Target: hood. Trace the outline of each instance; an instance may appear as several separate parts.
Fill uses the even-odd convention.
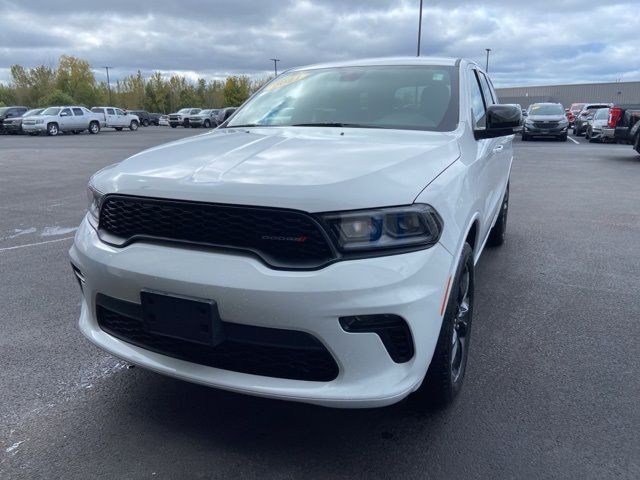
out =
[[[548,115],[539,115],[531,114],[525,119],[529,119],[535,121],[558,121],[567,120],[566,115],[562,114]]]
[[[99,172],[92,178],[92,184],[103,193],[117,193],[220,203],[291,208],[313,212],[365,208],[411,204],[419,193],[437,176],[460,156],[456,135],[443,133],[371,129],[270,127],[248,129],[222,129],[150,149]]]

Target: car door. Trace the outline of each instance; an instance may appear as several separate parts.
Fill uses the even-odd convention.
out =
[[[481,206],[481,224],[479,234],[479,239],[484,240],[493,222],[495,211],[496,196],[499,188],[496,184],[497,158],[504,148],[500,138],[476,139],[477,148],[474,168],[475,186],[477,190],[478,199]],[[473,129],[481,129],[486,127],[486,113],[487,103],[485,99],[478,70],[472,68],[468,70]]]
[[[78,129],[84,129],[88,128],[88,117],[84,113],[82,109],[83,108],[75,107],[72,109],[73,113],[73,126]]]
[[[73,115],[70,108],[63,108],[59,114],[59,130],[69,130],[73,129],[74,121]]]
[[[119,126],[117,123],[117,117],[114,109],[112,108],[105,108],[106,126],[110,127],[114,127]]]
[[[513,135],[494,138],[494,145],[492,146],[491,173],[492,183],[495,187],[492,193],[493,196],[490,201],[490,209],[493,213],[494,217],[499,213],[502,203],[504,190],[508,181],[511,167],[511,160],[513,155],[512,144]],[[484,72],[477,71],[486,105],[491,105],[499,103],[495,90],[489,79]]]
[[[120,127],[128,127],[129,125],[128,119],[127,116],[123,110],[119,109],[116,108],[115,110],[117,126]]]

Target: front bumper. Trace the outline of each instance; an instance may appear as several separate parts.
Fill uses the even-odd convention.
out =
[[[601,132],[601,137],[604,139],[609,139],[613,140],[615,137],[615,130],[614,128],[604,127]]]
[[[146,243],[135,243],[124,248],[115,248],[103,243],[85,218],[78,231],[70,255],[73,264],[84,275],[83,299],[79,326],[84,335],[97,346],[128,362],[180,379],[242,393],[336,407],[375,407],[396,403],[419,387],[433,355],[442,320],[440,312],[447,281],[454,267],[452,255],[439,244],[429,249],[411,253],[336,263],[317,271],[284,271],[270,269],[253,257],[222,252]],[[325,346],[337,363],[339,372],[335,379],[327,382],[283,379],[224,370],[173,358],[138,347],[107,334],[97,324],[95,298],[98,293],[139,304],[142,289],[216,300],[222,321],[257,326],[303,331],[311,334]],[[405,319],[412,333],[415,353],[406,363],[394,363],[379,336],[373,333],[347,333],[341,328],[338,317],[382,313],[399,315]]]
[[[18,133],[22,131],[21,127],[21,123],[4,123],[0,128],[2,130],[5,132],[10,133]]]
[[[22,130],[25,132],[46,132],[47,128],[47,124],[45,123],[29,125],[29,124],[25,125],[23,122],[22,126]]]
[[[568,125],[559,127],[543,128],[545,127],[530,126],[525,124],[523,127],[523,132],[528,135],[533,136],[555,136],[553,137],[561,136],[566,134],[568,130]]]

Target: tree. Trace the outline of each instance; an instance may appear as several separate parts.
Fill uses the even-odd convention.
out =
[[[224,94],[225,106],[239,106],[250,96],[250,79],[246,76],[231,76],[226,79],[223,94]]]
[[[75,99],[66,93],[56,89],[49,94],[41,98],[38,104],[41,107],[55,106],[70,105],[77,103]]]
[[[96,86],[95,77],[87,61],[71,56],[64,55],[60,57],[57,72],[57,88],[71,97],[75,98],[76,102],[89,106],[95,105],[96,96]]]

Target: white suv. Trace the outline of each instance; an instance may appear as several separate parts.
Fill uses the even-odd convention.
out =
[[[86,108],[79,106],[55,106],[44,109],[40,114],[34,116],[24,117],[22,121],[22,127],[23,131],[34,136],[40,133],[45,133],[50,136],[55,136],[62,132],[68,132],[79,133],[87,129],[92,134],[98,133],[103,125],[100,117]]]
[[[242,393],[339,407],[371,407],[391,404],[418,390],[429,402],[448,403],[460,390],[468,356],[474,300],[474,267],[486,243],[496,245],[503,243],[507,219],[513,131],[521,125],[521,109],[511,105],[499,105],[490,80],[477,64],[465,60],[410,57],[327,64],[293,69],[269,82],[216,131],[147,150],[95,174],[89,184],[89,208],[69,255],[83,294],[80,329],[91,342],[128,362],[177,378]]]

